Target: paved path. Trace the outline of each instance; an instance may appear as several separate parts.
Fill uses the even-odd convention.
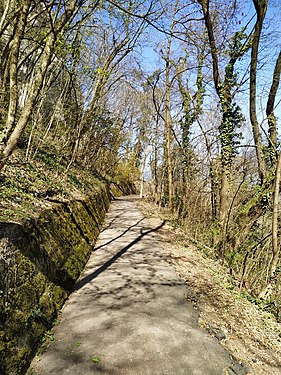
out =
[[[91,257],[74,293],[70,297],[63,309],[61,322],[54,330],[55,340],[41,357],[32,364],[34,374],[79,375],[97,374],[114,375],[211,375],[234,374],[230,370],[226,373],[223,369],[232,365],[232,360],[216,339],[209,337],[207,333],[197,327],[198,312],[185,300],[186,288],[164,256],[163,244],[157,238],[157,228],[149,228],[142,214],[137,208],[133,197],[114,200],[108,213],[104,231],[101,234]]]

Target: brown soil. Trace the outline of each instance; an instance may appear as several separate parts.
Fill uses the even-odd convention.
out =
[[[281,375],[281,324],[276,322],[272,315],[260,310],[253,304],[241,296],[235,288],[230,291],[229,275],[225,269],[217,262],[204,256],[202,252],[187,240],[180,229],[173,230],[171,224],[166,224],[159,232],[165,251],[170,257],[173,264],[180,277],[185,280],[187,287],[187,297],[200,311],[199,325],[221,341],[222,345],[238,360],[248,365],[251,370],[250,375]],[[139,207],[145,214],[150,224],[154,226],[161,222],[163,218],[155,205],[141,200]]]

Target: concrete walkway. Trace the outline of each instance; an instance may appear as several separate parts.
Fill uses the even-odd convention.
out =
[[[239,374],[234,370],[237,366],[226,351],[220,346],[219,342],[197,327],[198,312],[185,300],[186,288],[164,256],[164,250],[157,237],[157,228],[149,228],[141,212],[137,209],[134,196],[114,201],[108,214],[104,230],[101,234],[86,268],[77,285],[76,290],[70,297],[62,311],[61,323],[54,330],[55,339],[44,354],[34,360],[31,366],[33,374],[78,375],[98,374],[115,375],[204,375]]]

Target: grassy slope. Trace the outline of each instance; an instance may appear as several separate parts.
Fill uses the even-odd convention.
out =
[[[52,202],[59,201],[64,202],[87,196],[100,188],[102,183],[100,178],[91,172],[73,164],[67,172],[67,164],[53,155],[49,155],[42,152],[38,154],[36,160],[28,162],[24,160],[24,154],[19,150],[11,159],[7,166],[3,170],[0,174],[0,182],[1,186],[0,193],[0,221],[4,222],[9,221],[20,222],[31,217],[36,216],[44,209],[51,207]]]

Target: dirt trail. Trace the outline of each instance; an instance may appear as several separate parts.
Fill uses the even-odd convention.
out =
[[[232,359],[226,350],[220,345],[219,341],[198,327],[198,310],[186,300],[187,289],[183,281],[179,278],[165,253],[165,244],[159,240],[157,233],[165,223],[161,222],[155,226],[150,227],[138,208],[134,196],[113,201],[105,225],[84,272],[77,284],[76,290],[70,297],[61,313],[61,322],[53,330],[54,340],[46,351],[34,360],[28,374],[83,375],[93,374],[144,375],[194,375],[247,374],[246,369]]]

